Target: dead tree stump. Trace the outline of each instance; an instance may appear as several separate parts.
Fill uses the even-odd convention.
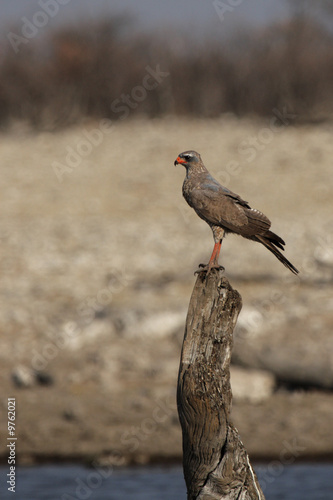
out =
[[[230,384],[230,364],[233,342],[233,332],[242,304],[241,296],[230,284],[221,271],[213,269],[207,278],[205,273],[199,273],[191,298],[187,317],[178,378],[177,395],[178,412],[183,434],[183,466],[188,495],[188,500],[207,500],[214,499],[263,500],[264,496],[255,473],[250,463],[248,455],[236,429],[230,422],[232,396]]]

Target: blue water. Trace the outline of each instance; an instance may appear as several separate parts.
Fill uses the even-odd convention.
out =
[[[16,493],[8,492],[6,483],[8,467],[0,467],[1,480],[0,485],[0,499],[5,500],[9,499],[17,500],[186,500],[186,491],[181,467],[161,468],[131,468],[120,470],[104,469],[93,469],[70,465],[66,466],[19,467],[16,472]],[[267,500],[333,500],[333,464],[306,464],[275,467],[273,463],[266,465],[259,465],[255,467],[263,488]]]

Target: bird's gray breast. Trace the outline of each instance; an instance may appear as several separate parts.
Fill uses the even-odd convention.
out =
[[[193,190],[193,183],[187,178],[185,178],[182,188],[182,192],[185,199],[189,205],[193,208],[193,200],[191,195]]]

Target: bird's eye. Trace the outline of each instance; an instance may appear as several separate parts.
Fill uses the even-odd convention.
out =
[[[192,157],[189,155],[184,155],[184,159],[187,161],[190,161]]]

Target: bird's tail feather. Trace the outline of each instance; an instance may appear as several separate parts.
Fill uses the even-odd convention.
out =
[[[276,234],[271,231],[267,231],[264,236],[264,238],[269,240],[274,245],[283,250],[284,250],[284,247],[285,243],[283,239]]]
[[[285,257],[281,253],[276,247],[276,246],[283,250],[285,249],[281,246],[285,244],[281,238],[270,231],[269,231],[264,235],[256,235],[257,240],[260,242],[269,250],[275,255],[280,262],[292,272],[297,275],[299,272],[297,268],[291,264],[291,262]]]

